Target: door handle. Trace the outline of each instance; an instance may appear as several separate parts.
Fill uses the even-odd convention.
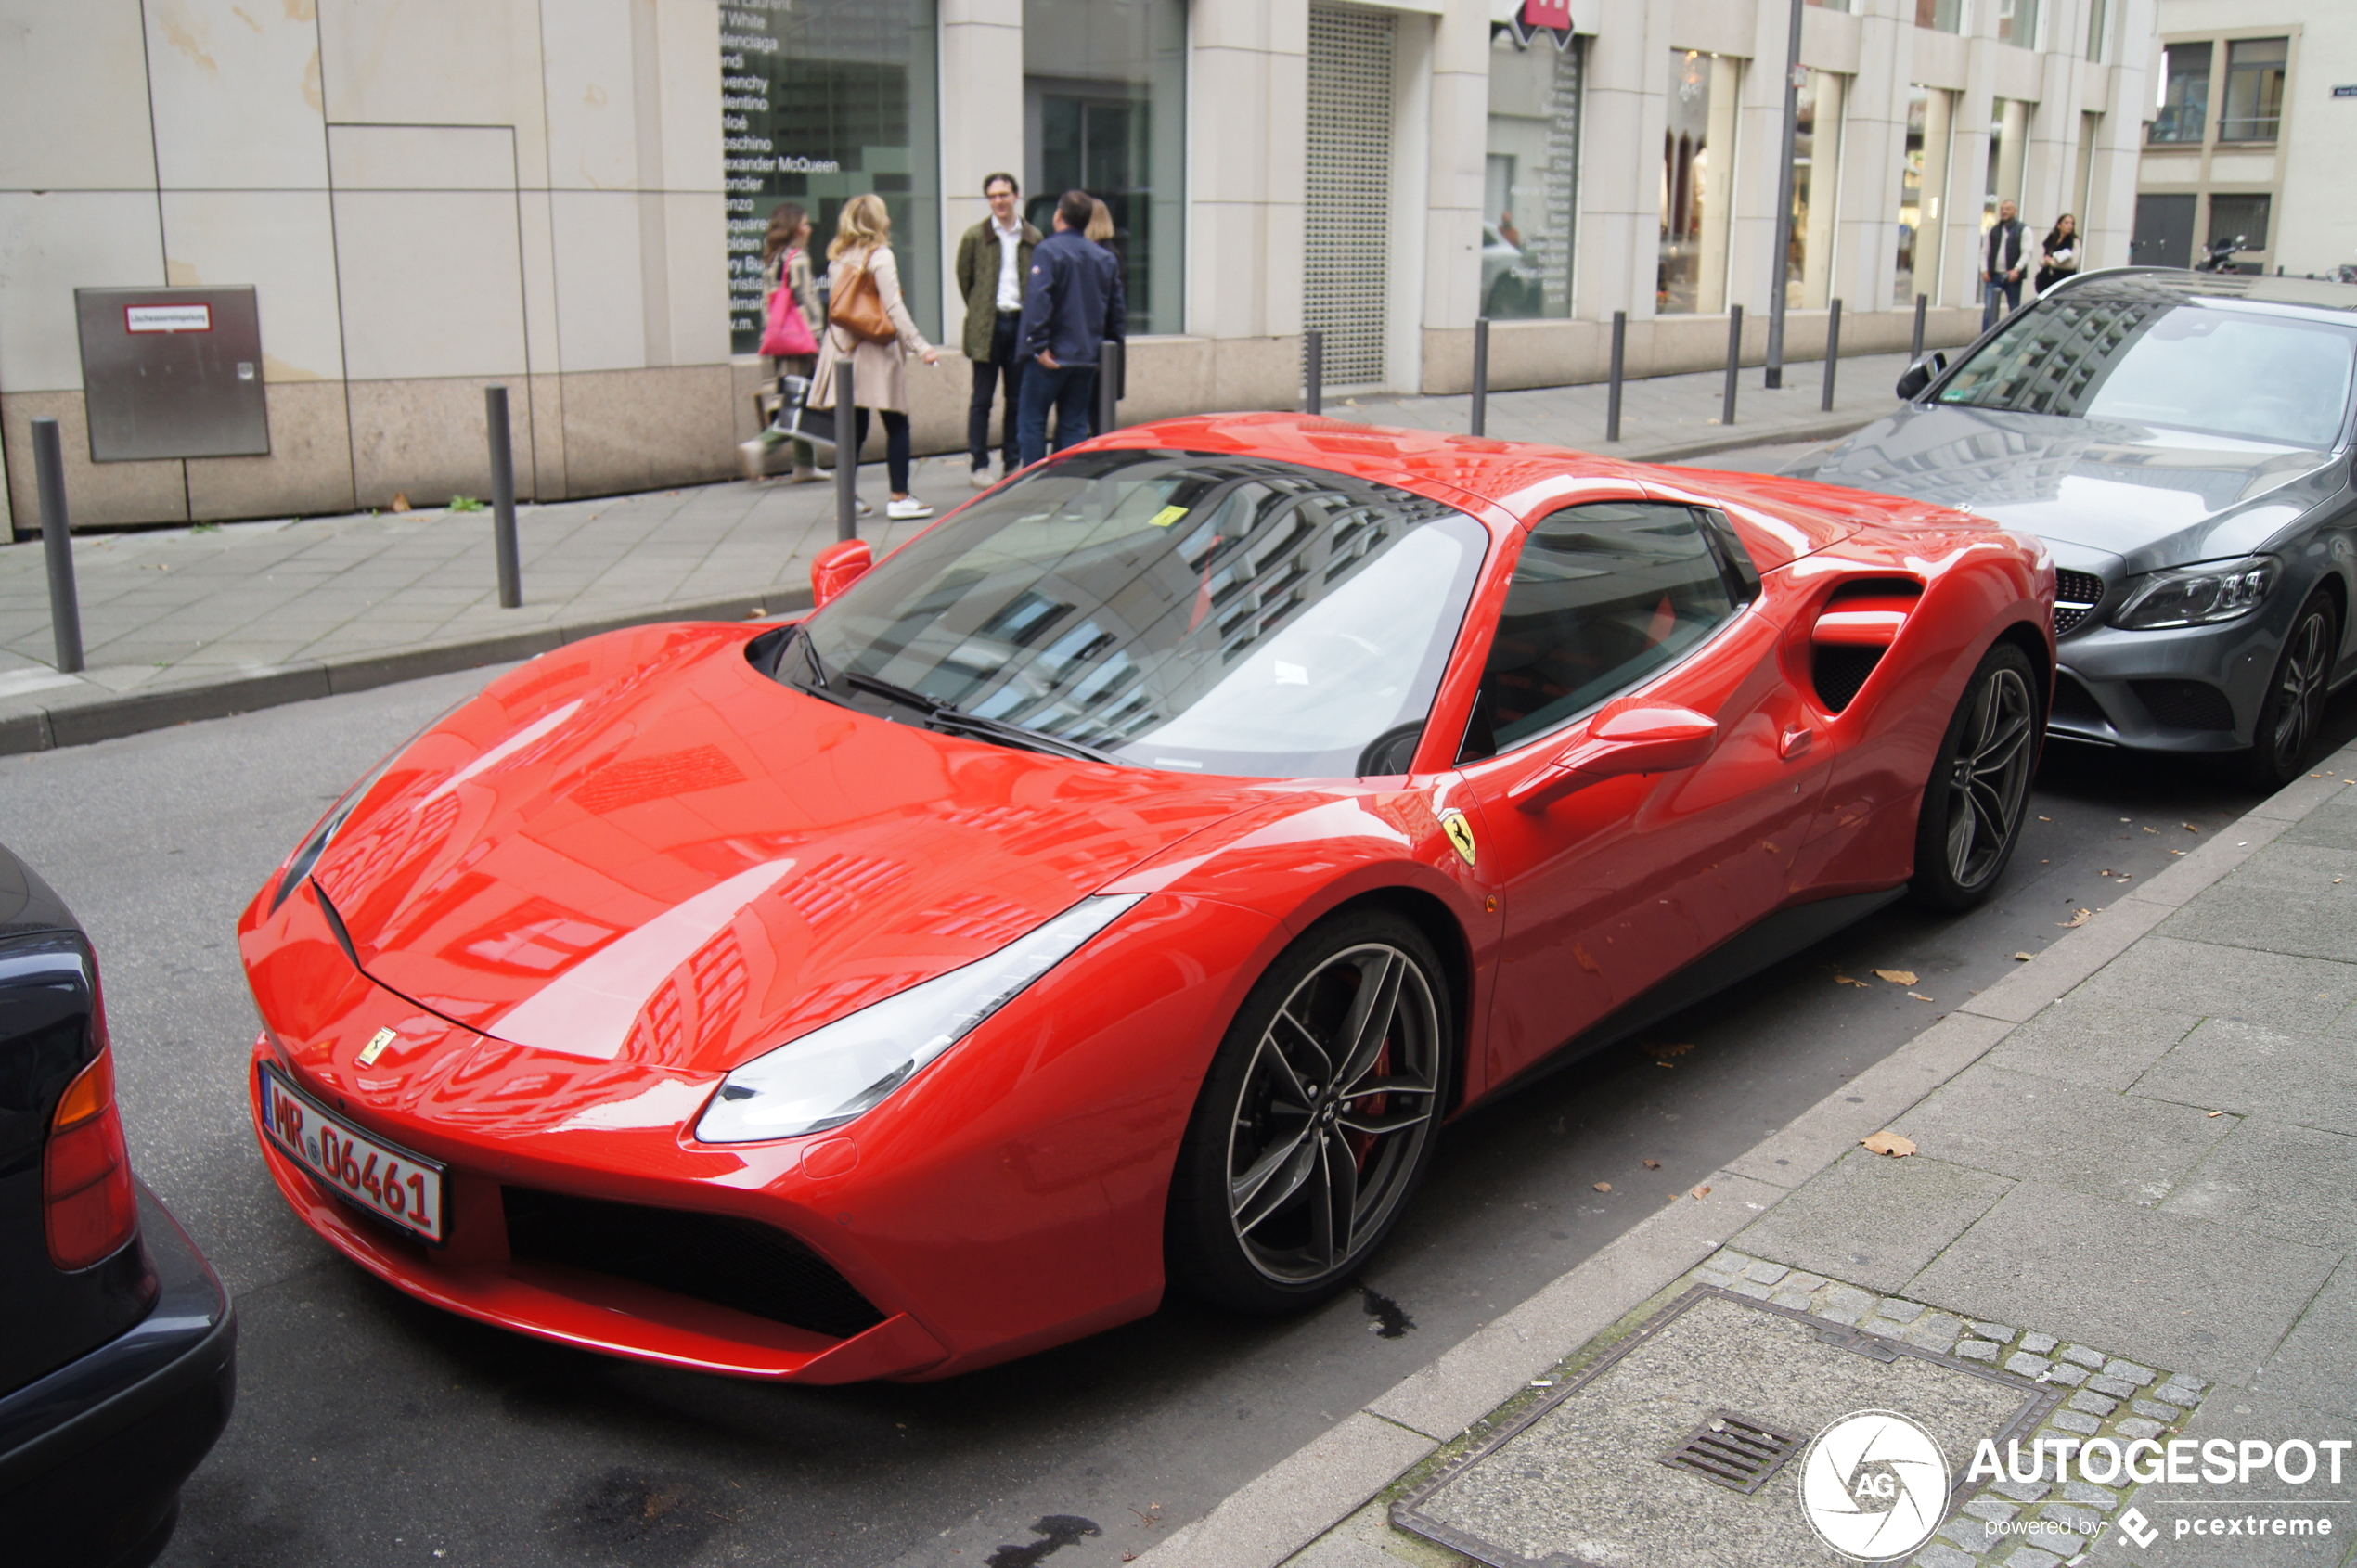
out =
[[[1778,751],[1780,758],[1789,760],[1801,756],[1812,748],[1814,738],[1814,730],[1807,726],[1784,730],[1779,739]]]

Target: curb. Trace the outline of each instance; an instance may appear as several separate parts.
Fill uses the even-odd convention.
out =
[[[290,703],[356,692],[392,684],[527,658],[615,629],[667,621],[739,621],[809,609],[813,598],[807,586],[652,607],[639,610],[565,621],[527,630],[428,644],[404,649],[274,667],[218,679],[56,703],[0,717],[0,755],[19,754],[81,744]]]
[[[2331,775],[2297,781],[2256,806],[2177,864],[2055,943],[2031,963],[1966,1002],[1724,1166],[1707,1185],[1707,1196],[1659,1209],[1526,1300],[1408,1377],[1141,1555],[1145,1568],[1275,1568],[1317,1540],[1587,1343],[1698,1266],[1764,1211],[1976,1061],[2012,1033],[2353,781]],[[2356,743],[2319,765],[2346,771],[2357,763]]]

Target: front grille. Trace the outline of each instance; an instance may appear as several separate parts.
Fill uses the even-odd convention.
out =
[[[2166,727],[2185,730],[2227,731],[2235,727],[2231,703],[2222,691],[2204,682],[2181,679],[2132,681],[2132,688],[2157,723]]]
[[[617,1202],[509,1186],[502,1189],[510,1251],[518,1258],[551,1262],[612,1275],[838,1339],[851,1337],[882,1321],[882,1314],[804,1242],[785,1231],[741,1217]]]
[[[2057,637],[2067,635],[2085,621],[2101,601],[2105,591],[2105,582],[2099,575],[2071,571],[2057,571],[2057,603],[2054,612],[2054,629]]]
[[[1745,1495],[1755,1492],[1781,1468],[1801,1444],[1799,1436],[1723,1410],[1713,1415],[1659,1461]]]
[[[2092,694],[2077,679],[2067,674],[2057,673],[2050,717],[2055,719],[2071,719],[2108,725],[2108,717]]]
[[[1821,701],[1829,712],[1839,713],[1849,704],[1881,659],[1885,649],[1844,644],[1820,644],[1813,649],[1812,679]]]

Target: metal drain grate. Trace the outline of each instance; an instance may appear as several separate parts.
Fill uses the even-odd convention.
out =
[[[1799,1436],[1723,1410],[1715,1413],[1676,1447],[1661,1457],[1661,1463],[1684,1470],[1741,1494],[1749,1495],[1765,1484],[1802,1445]]]

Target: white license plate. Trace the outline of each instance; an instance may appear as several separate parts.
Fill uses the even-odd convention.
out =
[[[260,1065],[262,1128],[272,1142],[343,1197],[437,1244],[445,1240],[444,1167],[372,1137],[323,1109],[316,1101],[290,1088],[269,1065]]]

